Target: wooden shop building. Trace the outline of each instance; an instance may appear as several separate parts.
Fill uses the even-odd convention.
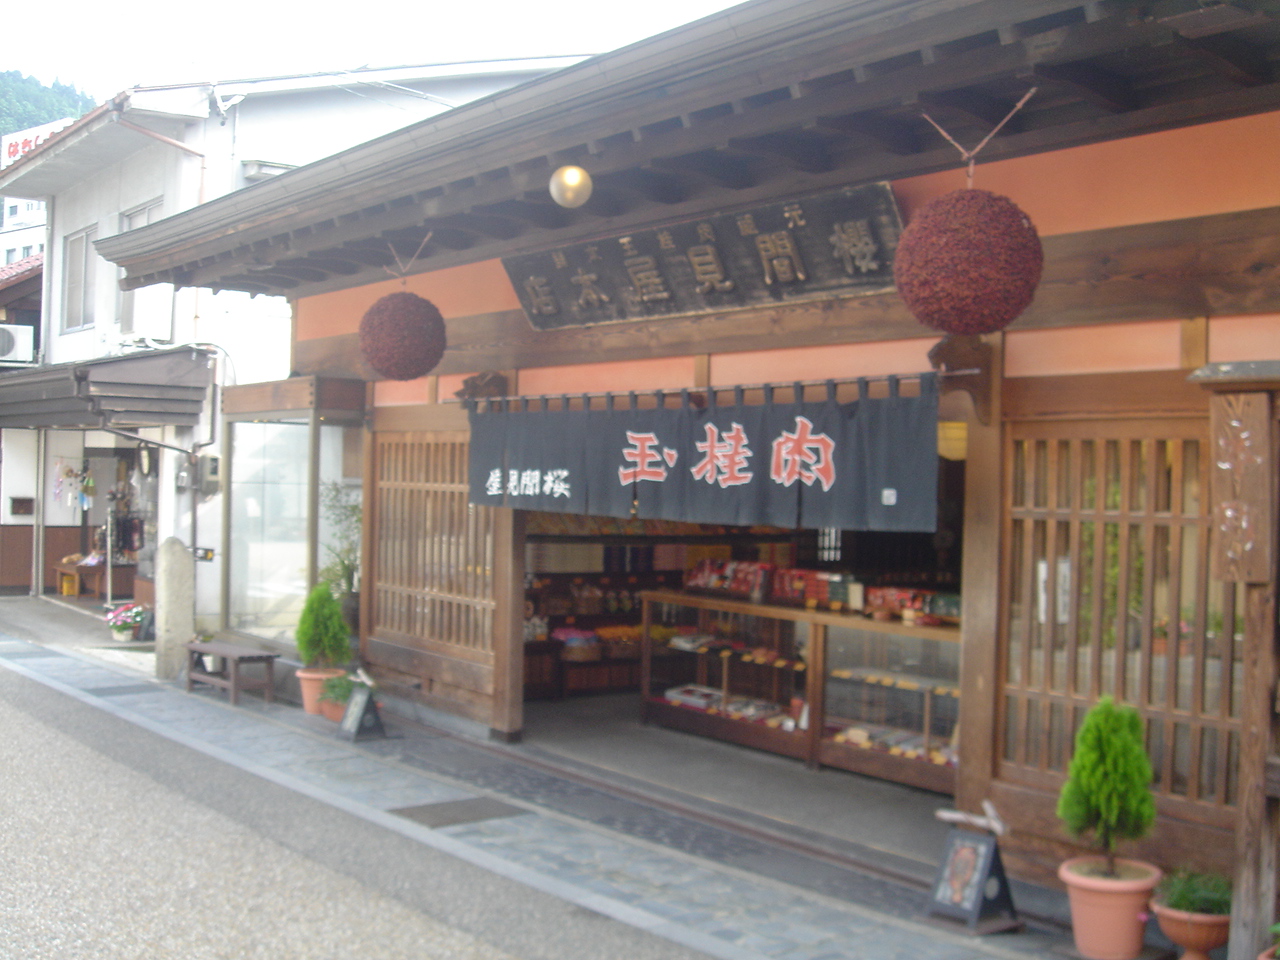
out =
[[[650,721],[953,794],[964,810],[991,798],[1014,829],[1002,845],[1015,873],[1045,878],[1070,846],[1053,813],[1077,723],[1107,693],[1141,712],[1156,776],[1158,828],[1134,851],[1167,866],[1217,867],[1236,874],[1241,957],[1268,923],[1275,890],[1275,402],[1280,382],[1280,16],[1271,4],[1074,0],[757,0],[448,113],[96,246],[132,287],[158,282],[284,295],[294,302],[293,378],[226,390],[231,494],[224,567],[271,573],[264,514],[241,511],[237,482],[267,487],[274,456],[307,491],[292,536],[308,544],[311,576],[324,564],[319,498],[328,479],[364,484],[361,653],[392,692],[517,738],[525,697],[642,685]],[[1039,229],[1045,266],[1033,304],[1003,332],[947,339],[912,316],[892,287],[897,231],[929,200],[966,186],[966,163],[942,132],[978,154],[972,185],[1011,198]],[[381,297],[406,291],[428,300],[443,314],[448,347],[430,374],[403,381],[375,373],[361,347],[360,320]],[[871,435],[856,426],[841,442],[839,504],[816,494],[824,415],[855,424],[867,410],[889,411]],[[227,582],[228,629],[266,637],[255,583]],[[790,469],[802,481],[739,498],[733,455],[749,440],[758,474]],[[553,203],[547,182],[565,164],[587,169],[595,187],[582,207]],[[665,468],[694,478],[665,499],[640,477],[619,495],[620,471]],[[649,640],[607,628],[645,623]]]

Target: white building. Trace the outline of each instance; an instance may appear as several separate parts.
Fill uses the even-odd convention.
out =
[[[0,171],[0,194],[20,217],[42,206],[45,260],[42,308],[29,369],[0,369],[0,588],[53,591],[65,583],[53,565],[67,555],[101,552],[108,518],[113,534],[111,594],[150,598],[155,545],[173,535],[194,547],[217,544],[221,520],[218,386],[280,379],[289,375],[290,313],[284,298],[160,285],[122,292],[119,271],[96,254],[94,241],[145,225],[359,143],[577,61],[577,57],[411,67],[128,89],[53,135]],[[206,629],[216,625],[220,608],[220,557],[197,565],[197,620]]]
[[[10,265],[44,252],[46,214],[44,201],[19,197],[0,197],[0,263]],[[35,150],[52,135],[74,122],[74,118],[65,118],[5,135],[0,141],[0,171]]]

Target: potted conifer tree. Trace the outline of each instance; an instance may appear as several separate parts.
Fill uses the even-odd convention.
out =
[[[1142,952],[1147,904],[1163,873],[1152,864],[1116,857],[1116,847],[1120,840],[1136,840],[1146,835],[1155,821],[1155,805],[1151,791],[1152,769],[1144,744],[1142,722],[1135,709],[1118,706],[1108,695],[1097,702],[1085,716],[1076,738],[1075,747],[1056,813],[1073,836],[1093,835],[1098,854],[1069,859],[1060,866],[1059,876],[1068,888],[1076,950],[1090,960],[1133,960]]]
[[[296,672],[302,691],[304,709],[309,713],[321,714],[320,697],[326,678],[345,674],[343,666],[352,658],[348,626],[343,616],[340,604],[327,583],[319,583],[310,592],[301,613],[296,634],[296,642],[303,667]]]

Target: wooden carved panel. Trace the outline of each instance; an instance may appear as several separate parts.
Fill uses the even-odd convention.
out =
[[[1264,393],[1215,395],[1211,403],[1212,468],[1210,489],[1213,517],[1211,534],[1213,547],[1212,559],[1214,579],[1237,582],[1266,582],[1271,576],[1273,547],[1272,444],[1269,394]]]

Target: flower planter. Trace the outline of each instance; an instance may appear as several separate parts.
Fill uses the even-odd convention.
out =
[[[336,723],[340,723],[346,711],[346,704],[330,700],[322,699],[319,702],[321,714],[327,719]]]
[[[321,714],[322,710],[320,697],[325,680],[334,677],[343,675],[345,671],[339,668],[304,668],[296,670],[302,694],[304,710],[310,714]]]
[[[1119,878],[1101,875],[1106,859],[1099,856],[1083,856],[1064,861],[1059,868],[1058,877],[1067,885],[1072,919],[1073,935],[1077,951],[1088,960],[1135,960],[1142,952],[1147,907],[1154,889],[1162,877],[1161,871],[1153,865],[1139,861],[1116,859]]]
[[[132,642],[135,638],[135,628],[132,626],[124,626],[122,627],[113,627],[112,630],[113,639],[119,642]]]
[[[1196,913],[1167,907],[1157,901],[1152,901],[1151,906],[1156,915],[1159,927],[1168,939],[1183,950],[1181,960],[1208,960],[1208,952],[1226,943],[1229,937],[1230,915]]]

